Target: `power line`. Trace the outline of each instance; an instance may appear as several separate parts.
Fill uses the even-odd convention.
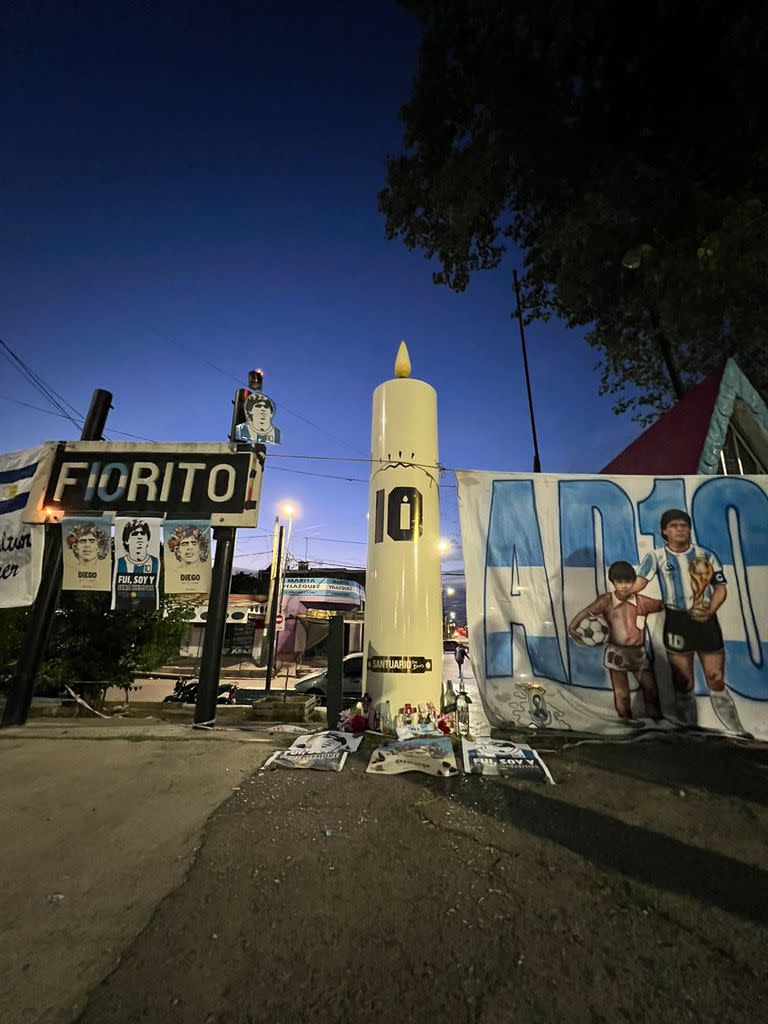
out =
[[[77,417],[84,418],[78,411],[51,387],[16,354],[5,342],[0,339],[0,343],[9,362],[25,376],[41,394],[45,397],[67,418],[72,419],[71,414],[67,410],[67,406]],[[76,423],[77,427],[81,425]]]
[[[52,388],[22,360],[6,342],[0,339],[0,347],[2,347],[3,353],[10,363],[58,410],[60,414],[71,421],[79,431],[82,427],[83,416],[60,395]],[[79,423],[75,418],[72,413],[81,418]],[[71,412],[66,411],[68,407]]]
[[[307,475],[317,477],[340,480],[348,482],[355,482],[370,483],[367,479],[363,478],[347,477],[331,474],[318,473],[310,471],[295,470],[276,466],[270,466],[271,470],[302,475]]]
[[[22,406],[41,413],[70,420],[72,419],[64,413],[36,406],[26,402],[6,396],[0,396],[0,400],[5,401]],[[114,428],[110,427],[108,433],[116,434],[152,443],[156,443],[148,438]]]
[[[407,468],[437,469],[441,473],[456,473],[453,469],[439,465],[417,463],[409,460],[388,460],[341,456],[294,455],[270,452],[268,457],[270,462],[274,459],[293,459],[305,461],[324,461],[349,462],[382,465],[397,465]],[[48,393],[46,384],[17,357],[7,345],[0,338],[0,344],[12,355],[14,360],[37,389],[55,405],[59,412],[42,408],[5,396],[0,396],[0,399],[41,412],[67,419],[74,423],[77,428],[82,428],[54,397],[57,392]],[[294,469],[272,465],[271,470],[283,472],[351,482],[369,483],[369,479]],[[114,434],[150,443],[157,443],[152,439],[116,428],[110,427],[107,435]],[[455,484],[441,483],[443,489],[457,489]],[[78,415],[74,407],[68,406]],[[61,402],[67,402],[62,397]],[[316,426],[307,420],[310,425]]]
[[[98,293],[81,285],[80,289],[101,305],[110,309],[128,323],[132,323],[147,333],[187,354],[193,354],[202,362],[226,378],[235,382],[240,388],[246,383],[243,378],[227,371],[211,361],[199,350],[193,352],[191,346],[172,335],[159,330],[134,314],[127,313],[116,304]],[[324,427],[296,412],[284,404],[281,399],[280,408],[300,420],[334,440],[355,451],[359,450],[348,442],[335,436]],[[47,273],[49,269],[31,254],[26,258]]]
[[[312,564],[320,566],[328,566],[343,569],[354,569],[359,570],[368,568],[364,565],[360,565],[340,564],[336,561],[332,561],[316,559],[308,559]],[[308,561],[304,559],[300,559],[303,561]]]
[[[335,543],[339,543],[359,545],[366,546],[368,542],[366,541],[358,541],[337,539],[333,538],[315,537],[309,537],[310,542],[319,541]]]
[[[39,412],[61,418],[69,418],[62,413],[36,406],[26,402],[6,396],[0,396],[0,400],[7,401],[30,409]]]
[[[127,437],[153,444],[158,443],[152,439],[151,439],[138,435],[117,429],[117,428],[110,427],[110,432],[118,434]]]
[[[128,321],[134,323],[148,333],[163,341],[176,347],[186,354],[190,354],[192,350],[190,346],[173,335],[163,333],[132,314],[127,314],[112,303],[100,297],[96,299],[116,311]],[[299,414],[285,405],[281,399],[280,408],[300,420],[320,431],[330,438],[355,450],[354,446],[330,433],[327,429]],[[243,387],[245,383],[244,378],[224,370],[198,351],[194,354],[204,363],[221,375],[236,383],[239,387]]]

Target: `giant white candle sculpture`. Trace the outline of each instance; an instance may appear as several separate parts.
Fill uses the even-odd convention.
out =
[[[438,486],[437,419],[436,392],[428,383],[410,378],[411,365],[405,342],[401,342],[395,364],[395,378],[378,385],[373,396],[368,542],[365,618],[365,670],[362,690],[370,695],[385,724],[388,716],[393,720],[401,706],[431,701],[439,708],[442,684],[442,606]]]

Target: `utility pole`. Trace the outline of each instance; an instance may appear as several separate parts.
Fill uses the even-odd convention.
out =
[[[513,268],[513,280],[517,306],[516,315],[518,320],[524,368],[533,445],[533,473],[541,472],[533,402],[528,363],[524,324],[517,271]]]
[[[38,672],[48,644],[51,627],[60,596],[63,572],[62,557],[62,530],[60,524],[45,527],[45,550],[40,583],[35,601],[32,607],[14,679],[11,685],[2,720],[2,727],[21,725],[26,723]],[[111,393],[102,389],[96,389],[93,393],[90,405],[81,433],[81,441],[101,441],[113,397]]]
[[[284,530],[284,526],[280,524],[279,528],[275,561],[273,571],[273,589],[269,620],[268,648],[266,669],[265,690],[270,691],[274,664],[276,641],[276,623],[278,611],[282,606],[281,597],[282,590],[281,583],[281,572]]]
[[[275,516],[273,535],[272,556],[270,566],[270,576],[264,626],[262,633],[262,638],[258,660],[259,667],[263,667],[267,664],[269,647],[269,624],[271,620],[273,603],[275,598],[274,591],[276,575],[275,570],[277,555],[277,547],[280,524],[279,523],[279,516]]]

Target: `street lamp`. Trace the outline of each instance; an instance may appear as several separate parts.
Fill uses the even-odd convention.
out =
[[[288,524],[284,546],[284,554],[283,564],[286,569],[292,524],[295,518],[299,518],[300,514],[299,508],[294,502],[289,499],[285,499],[278,504],[278,512],[288,519]]]
[[[287,568],[287,552],[293,518],[299,514],[295,503],[285,500],[278,504],[278,512],[288,517],[288,528],[286,536],[285,527],[279,522],[279,514],[275,520],[275,539],[273,547],[273,568],[267,616],[268,628],[265,689],[270,690],[276,646],[276,620],[278,613],[282,614],[285,568]]]

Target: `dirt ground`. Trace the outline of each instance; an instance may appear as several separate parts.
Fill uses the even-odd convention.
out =
[[[439,779],[416,774],[387,777],[365,775],[371,740],[349,758],[342,774],[279,770],[253,773],[212,816],[184,881],[161,903],[146,928],[125,950],[115,971],[91,992],[80,1023],[161,1022],[172,1024],[286,1024],[290,1021],[348,1022],[449,1020],[494,1024],[514,1022],[757,1021],[768,1000],[768,749],[718,740],[651,739],[620,746],[593,742],[565,748],[545,736],[538,739],[558,786],[541,786],[473,776]]]

